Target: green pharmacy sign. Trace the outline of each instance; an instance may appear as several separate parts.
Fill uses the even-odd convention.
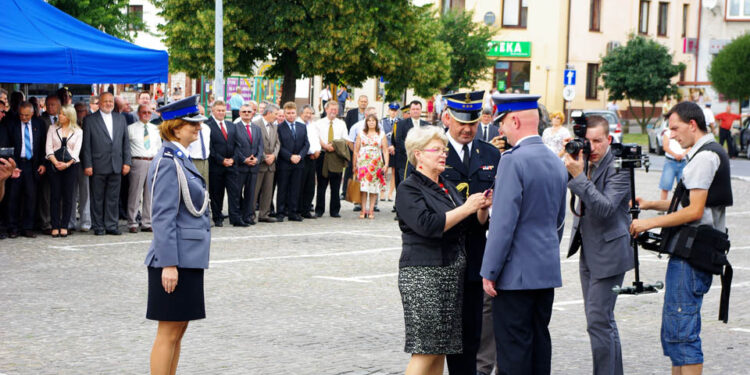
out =
[[[531,57],[531,42],[521,41],[490,41],[488,45],[488,56],[495,57]]]

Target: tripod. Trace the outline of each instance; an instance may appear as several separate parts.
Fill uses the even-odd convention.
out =
[[[636,237],[631,237],[631,244],[633,248],[634,258],[634,265],[635,279],[631,286],[614,286],[611,291],[616,294],[631,294],[656,293],[658,289],[662,289],[664,286],[663,282],[658,281],[653,284],[644,284],[640,279],[638,248],[638,243]],[[634,168],[629,168],[630,179],[631,201],[632,203],[629,212],[633,220],[638,219],[641,210],[636,200],[635,185]],[[648,171],[648,164],[645,165]]]

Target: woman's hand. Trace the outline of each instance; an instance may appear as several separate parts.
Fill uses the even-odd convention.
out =
[[[162,271],[162,284],[166,292],[170,294],[174,291],[177,285],[178,279],[178,272],[176,266],[170,266],[168,267],[164,267]]]
[[[483,193],[475,193],[470,195],[464,204],[464,206],[468,209],[473,213],[480,209],[485,204],[485,198]]]
[[[59,161],[55,161],[54,164],[55,168],[60,171],[61,171],[67,168],[67,165],[64,163]]]
[[[483,203],[480,208],[481,209],[485,209],[489,208],[492,204],[493,194],[494,189],[489,189],[482,193],[484,197],[485,198]]]

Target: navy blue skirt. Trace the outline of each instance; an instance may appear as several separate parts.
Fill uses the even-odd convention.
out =
[[[162,268],[148,267],[148,297],[146,318],[151,320],[164,321],[185,321],[201,319],[205,319],[204,287],[203,283],[204,269],[178,268],[178,279],[176,289],[170,294],[166,293],[161,281]]]

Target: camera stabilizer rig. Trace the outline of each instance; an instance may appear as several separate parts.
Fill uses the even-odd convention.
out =
[[[611,145],[610,150],[615,158],[614,165],[617,170],[624,168],[629,170],[630,181],[631,205],[629,212],[633,220],[638,219],[641,210],[636,199],[634,169],[644,167],[647,173],[651,164],[648,155],[642,155],[641,146],[637,144],[621,144],[617,143]],[[612,291],[616,294],[632,294],[655,293],[664,287],[663,281],[658,281],[652,284],[644,284],[640,279],[638,248],[638,243],[637,238],[633,237],[631,241],[634,257],[634,265],[635,279],[631,286],[613,286]]]

